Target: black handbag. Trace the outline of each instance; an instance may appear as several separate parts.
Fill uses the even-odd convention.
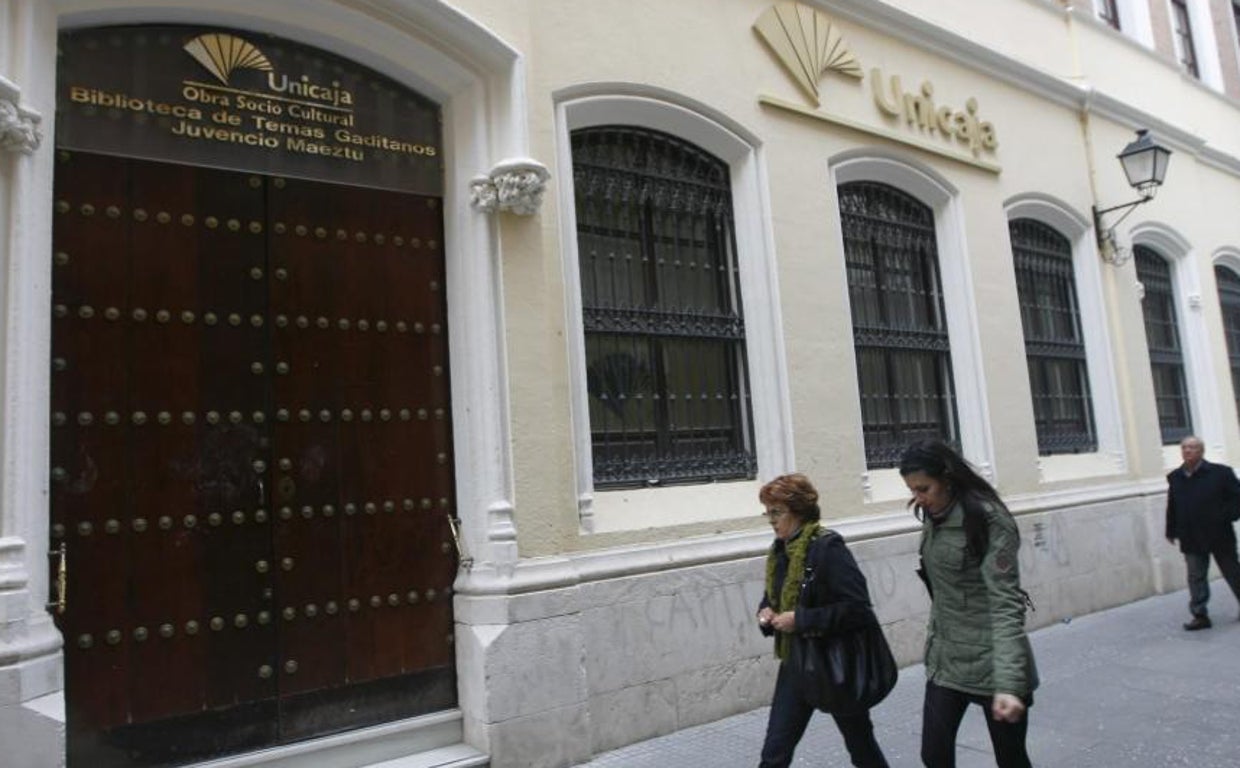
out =
[[[825,635],[795,634],[791,635],[787,662],[791,667],[806,702],[820,711],[837,714],[856,714],[866,711],[881,702],[895,686],[898,678],[898,668],[881,627],[872,616],[872,621],[864,627],[844,633]]]
[[[790,634],[787,659],[805,701],[820,711],[838,714],[856,714],[866,711],[883,700],[895,686],[898,678],[898,667],[881,627],[872,609],[866,606],[862,626],[839,633],[798,632]],[[813,579],[813,569],[807,569],[801,587],[803,601]]]

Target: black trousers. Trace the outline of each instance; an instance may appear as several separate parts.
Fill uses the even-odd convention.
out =
[[[963,716],[970,703],[979,704],[983,709],[998,768],[1032,768],[1025,746],[1029,712],[1017,723],[1000,722],[993,719],[991,712],[991,697],[968,694],[940,686],[928,681],[925,689],[921,754],[923,764],[929,768],[955,768],[956,737]],[[1024,698],[1027,707],[1032,706],[1032,695]]]
[[[1208,615],[1207,605],[1210,595],[1208,575],[1210,557],[1213,556],[1223,576],[1236,598],[1240,602],[1240,562],[1238,562],[1235,542],[1224,539],[1215,543],[1210,552],[1202,553],[1190,552],[1184,553],[1187,569],[1187,576],[1190,598],[1189,608],[1192,615],[1204,617]]]
[[[760,768],[785,768],[791,764],[794,752],[815,710],[804,702],[792,678],[788,663],[781,663],[772,702],[766,735],[761,757]],[[852,765],[861,768],[888,768],[887,763],[874,737],[872,724],[868,712],[850,716],[832,715],[850,754]]]

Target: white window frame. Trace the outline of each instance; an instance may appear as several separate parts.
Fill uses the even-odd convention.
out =
[[[1120,28],[1118,32],[1138,42],[1147,48],[1153,49],[1155,44],[1149,4],[1148,0],[1116,0],[1116,5]],[[1091,5],[1095,17],[1099,23],[1114,31],[1101,17],[1102,0],[1094,0]]]
[[[1209,373],[1214,369],[1208,332],[1203,311],[1201,282],[1191,242],[1171,227],[1158,222],[1145,222],[1131,228],[1130,237],[1133,246],[1141,245],[1151,248],[1169,263],[1181,346],[1184,358],[1184,370],[1191,411],[1191,431],[1205,442],[1209,454],[1222,457],[1226,454],[1216,378]],[[1162,446],[1164,468],[1171,469],[1182,463],[1177,445]]]
[[[556,94],[557,179],[565,296],[565,326],[569,357],[575,473],[580,530],[583,534],[673,526],[753,515],[761,482],[794,468],[790,401],[780,321],[781,317],[769,199],[760,140],[727,116],[677,94],[650,86],[634,86],[574,87]],[[662,488],[595,491],[594,487],[571,148],[571,131],[602,125],[628,125],[661,131],[690,142],[729,164],[737,256],[746,332],[746,345],[758,480],[697,484]]]
[[[1211,266],[1221,266],[1230,270],[1240,276],[1240,248],[1229,246],[1223,246],[1215,251],[1211,260]],[[1230,364],[1230,356],[1226,341],[1224,329],[1221,325],[1222,313],[1221,303],[1218,298],[1218,292],[1217,281],[1215,281],[1213,294],[1215,301],[1219,303],[1220,325],[1217,332],[1222,340],[1222,351],[1227,362],[1225,380],[1234,390],[1238,385],[1231,379]],[[1224,412],[1228,411],[1228,407],[1223,403],[1230,403],[1233,409],[1236,397],[1240,397],[1240,391],[1232,392],[1233,398],[1220,397],[1220,410]],[[1230,425],[1240,425],[1240,413],[1232,413],[1230,419],[1224,418],[1223,423]],[[1213,269],[1210,276],[1213,278]]]
[[[1106,9],[1108,0],[1093,0],[1094,13],[1097,19],[1108,26],[1110,26],[1102,14]],[[1122,0],[1114,0],[1116,8],[1117,22],[1120,25],[1118,31],[1122,32],[1125,31],[1123,12],[1120,7]]]
[[[1232,45],[1240,54],[1240,4],[1237,4],[1236,0],[1228,0],[1228,4],[1229,16],[1232,23],[1230,27],[1232,31]]]
[[[1228,14],[1231,23],[1227,26],[1231,30],[1230,41],[1232,48],[1236,55],[1238,64],[1240,64],[1240,7],[1235,0],[1227,0]]]
[[[931,209],[934,215],[936,242],[950,345],[958,424],[963,455],[991,481],[995,483],[994,446],[987,414],[989,410],[978,330],[978,318],[965,234],[963,210],[959,191],[941,175],[898,151],[869,147],[839,153],[830,160],[830,180],[838,253],[844,254],[841,218],[836,191],[840,185],[860,181],[878,182],[890,185],[913,197]],[[870,470],[868,466],[862,477],[862,489],[866,502],[884,502],[907,497],[908,491],[895,468]],[[847,364],[857,382],[855,355]],[[858,438],[861,434],[859,399],[856,406]],[[864,454],[863,439],[858,439],[860,449]],[[847,286],[846,273],[841,280]]]
[[[1100,260],[1090,219],[1067,204],[1051,196],[1039,193],[1027,193],[1011,197],[1003,204],[1008,221],[1025,218],[1036,220],[1050,227],[1068,239],[1071,245],[1075,285],[1076,289],[1098,447],[1096,453],[1040,456],[1038,460],[1041,481],[1045,483],[1126,472],[1128,467],[1119,395],[1114,347],[1108,328]]]
[[[1218,44],[1214,30],[1214,23],[1208,0],[1185,0],[1200,82],[1219,92],[1224,88]],[[1172,20],[1172,35],[1177,61],[1182,57],[1181,44],[1174,28],[1174,11],[1170,0],[1165,0],[1169,19]]]

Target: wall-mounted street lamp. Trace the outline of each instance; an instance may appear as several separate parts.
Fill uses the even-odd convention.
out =
[[[1117,156],[1121,163],[1129,183],[1140,195],[1139,199],[1123,204],[1102,209],[1093,206],[1094,227],[1097,234],[1099,251],[1104,261],[1120,267],[1131,255],[1127,248],[1117,242],[1115,227],[1138,206],[1151,200],[1164,180],[1171,151],[1157,143],[1149,134],[1148,129],[1137,129],[1137,138],[1126,146]],[[1120,210],[1126,211],[1108,227],[1103,228],[1102,215]]]

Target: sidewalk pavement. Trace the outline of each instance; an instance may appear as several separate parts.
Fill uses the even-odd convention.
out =
[[[1211,585],[1213,629],[1188,633],[1180,625],[1189,618],[1186,591],[1154,597],[1038,630],[1031,637],[1042,681],[1030,713],[1029,750],[1034,765],[1043,768],[1173,768],[1234,768],[1240,765],[1240,628],[1236,603],[1223,581]],[[769,709],[764,708],[601,754],[582,768],[752,768],[757,765]],[[924,668],[919,664],[902,669],[897,688],[872,713],[877,737],[892,768],[920,767],[919,740]],[[797,751],[793,766],[850,766],[847,753],[830,717],[816,713]],[[959,768],[995,766],[981,710],[971,706],[960,730],[957,752]]]

